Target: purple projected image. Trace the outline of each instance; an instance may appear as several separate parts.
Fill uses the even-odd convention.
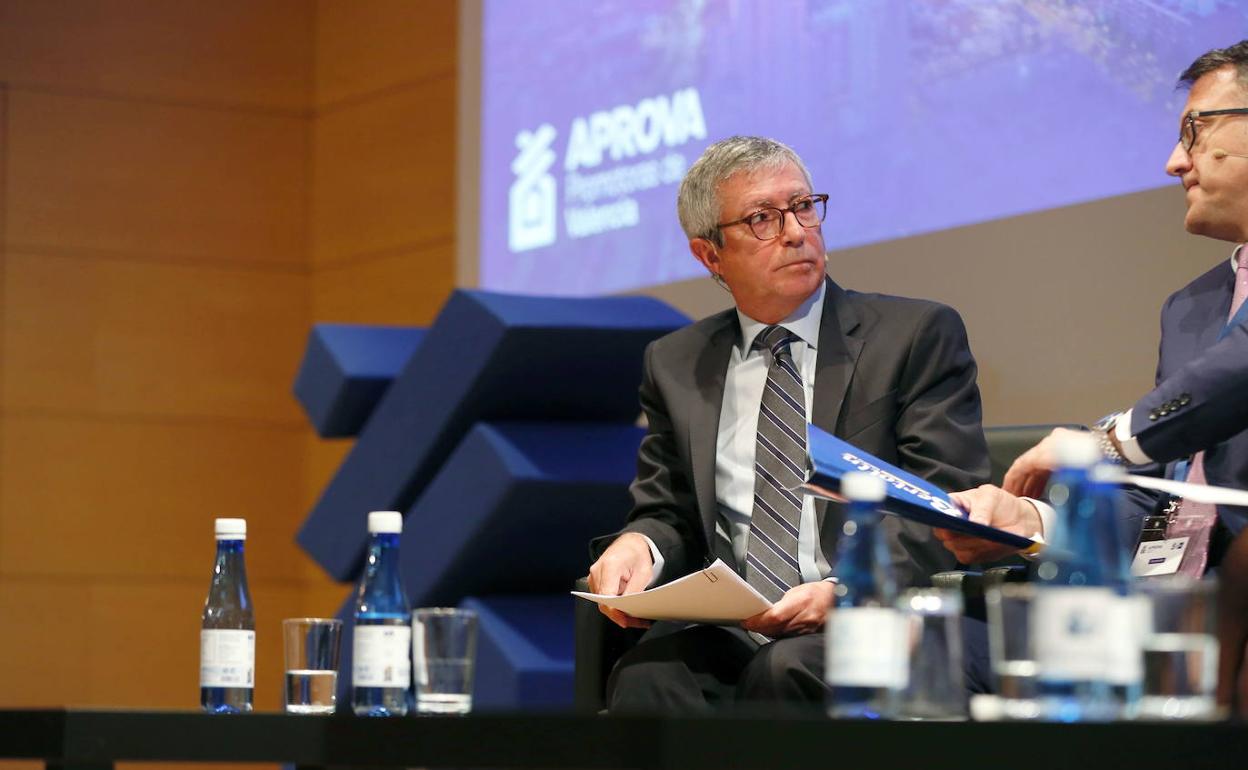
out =
[[[617,292],[703,275],[675,218],[675,195],[681,175],[709,143],[736,133],[772,136],[794,147],[810,168],[817,191],[831,195],[823,233],[832,250],[1167,185],[1162,165],[1175,142],[1184,94],[1174,89],[1176,75],[1201,52],[1248,37],[1248,7],[1224,0],[872,0],[483,0],[479,225],[480,287],[512,292],[577,296]]]

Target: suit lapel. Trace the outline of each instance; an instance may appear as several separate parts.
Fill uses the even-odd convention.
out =
[[[819,335],[811,422],[829,432],[834,432],[842,409],[844,400],[863,342],[862,338],[855,333],[860,323],[857,310],[851,305],[845,292],[832,279],[827,279],[825,297]]]
[[[859,333],[860,319],[857,311],[844,291],[832,279],[827,279],[818,345],[811,420],[813,424],[831,433],[835,431],[863,344],[863,338]],[[827,500],[816,499],[815,504],[815,515],[821,547],[829,564],[835,566],[836,543],[841,527],[842,505],[830,506]],[[835,520],[827,521],[828,516],[833,516]]]
[[[720,414],[724,393],[726,373],[732,349],[737,340],[739,327],[735,311],[730,310],[724,314],[723,322],[710,332],[707,344],[698,352],[694,371],[696,394],[692,400],[693,406],[689,426],[689,455],[693,473],[693,483],[706,541],[708,555],[714,553],[715,523],[718,510],[715,491],[715,468]]]

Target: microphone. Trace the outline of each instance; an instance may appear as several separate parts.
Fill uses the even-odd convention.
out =
[[[1213,158],[1219,160],[1229,157],[1248,158],[1248,155],[1232,153],[1220,148],[1213,148],[1210,153]]]

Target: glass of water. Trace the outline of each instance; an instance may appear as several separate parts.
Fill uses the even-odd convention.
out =
[[[1024,583],[1003,583],[988,589],[986,596],[990,660],[999,699],[1000,716],[1005,719],[1016,720],[1038,719],[1041,715],[1037,692],[1037,666],[1031,629],[1031,614],[1035,596],[1034,586]]]
[[[477,616],[473,610],[450,608],[419,608],[412,612],[413,677],[415,682],[416,712],[426,714],[465,714],[471,710],[473,675],[476,651]]]
[[[285,710],[290,713],[307,714],[330,714],[336,710],[336,683],[339,661],[342,621],[336,619],[314,618],[294,618],[283,620],[283,638],[285,665]]]
[[[1213,580],[1194,580],[1181,576],[1172,576],[1142,580],[1142,590],[1151,598],[1152,622],[1144,637],[1144,680],[1139,712],[1141,718],[1168,720],[1207,720],[1221,718],[1216,702],[1216,688],[1219,648],[1216,632],[1217,583]]]
[[[955,721],[966,720],[968,715],[967,692],[962,658],[961,621],[963,606],[961,594],[950,590],[929,588],[911,590],[904,593],[896,605],[906,619],[909,634],[909,681],[902,692],[898,715],[901,719]]]

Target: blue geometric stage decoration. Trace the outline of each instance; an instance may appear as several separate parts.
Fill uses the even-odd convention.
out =
[[[639,411],[637,396],[644,347],[651,341],[689,322],[685,315],[647,296],[580,299],[529,297],[463,290],[454,292],[414,353],[365,423],[358,440],[299,531],[297,541],[332,577],[346,582],[358,574],[366,541],[365,513],[370,510],[406,510],[418,499],[449,455],[477,422],[513,420],[633,423]]]
[[[459,606],[477,611],[479,617],[477,661],[473,687],[474,709],[483,711],[514,709],[521,703],[527,709],[568,709],[572,707],[573,685],[573,598],[565,592],[560,595],[523,596],[495,596],[465,599]]]
[[[635,474],[637,451],[645,431],[629,424],[591,423],[480,423],[473,427],[406,515],[400,551],[405,589],[414,606],[454,605],[466,596],[503,593],[566,592],[572,579],[584,573],[588,563],[588,540],[621,527],[629,507],[628,485]]]
[[[294,393],[317,432],[323,439],[355,436],[402,368],[410,359],[425,334],[423,328],[321,323],[313,326],[294,386]]]
[[[643,352],[649,342],[689,322],[685,316],[656,300],[642,297],[567,299],[511,296],[477,291],[456,291],[429,330],[318,325],[309,342],[295,391],[322,436],[359,435],[353,448],[298,533],[298,542],[334,577],[345,582],[357,577],[366,541],[366,513],[374,509],[406,512],[401,551],[403,579],[413,605],[471,606],[481,614],[476,700],[478,709],[570,707],[573,675],[571,584],[588,568],[587,540],[620,527],[628,510],[627,486],[635,474],[637,448],[645,431],[635,426]],[[347,623],[339,682],[339,697],[349,703],[353,597],[348,595],[338,613]]]

